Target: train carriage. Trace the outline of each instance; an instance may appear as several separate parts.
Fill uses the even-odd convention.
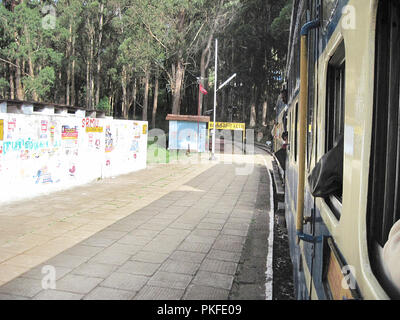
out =
[[[286,78],[288,101],[287,124],[289,136],[285,180],[285,207],[297,299],[399,299],[400,293],[399,275],[392,276],[390,268],[400,270],[400,257],[392,259],[388,268],[384,250],[394,225],[400,220],[400,147],[399,113],[400,55],[400,2],[395,0],[294,0],[290,36]],[[336,162],[326,165],[342,173],[342,180],[335,190],[328,194],[313,196],[309,178],[333,150],[337,150]],[[344,147],[336,149],[342,141]]]

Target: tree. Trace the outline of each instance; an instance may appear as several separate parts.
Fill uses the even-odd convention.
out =
[[[214,40],[217,36],[220,44],[218,70],[220,79],[225,79],[235,72],[239,75],[218,96],[218,116],[225,120],[228,107],[235,107],[239,114],[234,121],[245,121],[254,126],[265,124],[267,106],[273,104],[282,84],[282,73],[285,63],[291,6],[292,0],[87,0],[21,0],[17,1],[7,0],[0,3],[0,95],[11,99],[47,101],[110,110],[114,117],[147,119],[147,112],[151,110],[151,123],[155,126],[157,117],[169,113],[181,113],[198,114],[198,75],[207,90],[215,85],[213,81],[215,70],[209,66],[214,53]],[[47,28],[42,23],[49,17],[48,8],[56,12],[55,24]],[[205,98],[205,107],[209,101]]]

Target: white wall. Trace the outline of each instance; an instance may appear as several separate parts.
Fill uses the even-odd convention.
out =
[[[55,115],[35,114],[29,115],[5,113],[0,113],[0,202],[5,202],[23,199],[88,183],[96,179],[110,177],[135,171],[146,168],[147,156],[147,122],[106,119],[85,118]]]

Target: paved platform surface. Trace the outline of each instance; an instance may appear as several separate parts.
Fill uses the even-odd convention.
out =
[[[242,161],[253,162],[255,167],[246,175],[238,175],[238,165],[222,163],[187,165],[177,164],[153,167],[144,171],[24,202],[9,205],[0,212],[1,229],[9,231],[0,238],[0,282],[0,299],[142,299],[149,300],[164,299],[223,300],[228,299],[243,255],[249,228],[257,217],[257,197],[260,187],[265,188],[269,183],[265,165],[271,166],[267,155],[241,156]],[[56,289],[45,289],[48,269],[44,266],[49,266],[55,270]],[[268,233],[263,234],[263,238],[257,238],[264,247]],[[7,223],[15,229],[7,229]],[[31,231],[36,225],[39,230]],[[16,236],[15,230],[21,233]]]

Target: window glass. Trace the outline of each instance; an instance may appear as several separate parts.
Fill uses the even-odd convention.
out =
[[[389,237],[396,227],[395,223],[400,220],[400,125],[399,121],[400,111],[400,11],[400,2],[396,0],[379,1],[376,32],[374,104],[372,128],[368,202],[368,240],[370,260],[374,273],[389,296],[395,299],[400,299],[399,277],[392,278],[399,271],[397,249],[393,250],[388,249],[394,244]]]
[[[346,68],[345,59],[345,49],[344,42],[342,42],[331,59],[328,66],[327,81],[326,119],[326,129],[325,152],[327,153],[339,144],[339,140],[343,139],[344,131],[345,97],[345,72]],[[342,194],[343,188],[341,184],[337,192],[336,192],[325,199],[326,202],[331,209],[336,218],[340,219],[342,203]],[[341,163],[337,164],[339,169],[343,167],[343,151],[339,151],[342,153],[339,156]]]
[[[370,185],[369,204],[371,213],[370,230],[375,240],[382,246],[387,241],[390,230],[396,221],[400,219],[400,167],[399,114],[400,59],[400,32],[399,28],[400,16],[400,4],[396,1],[387,1],[379,7],[377,23],[375,78],[374,118],[373,127],[370,170]]]

